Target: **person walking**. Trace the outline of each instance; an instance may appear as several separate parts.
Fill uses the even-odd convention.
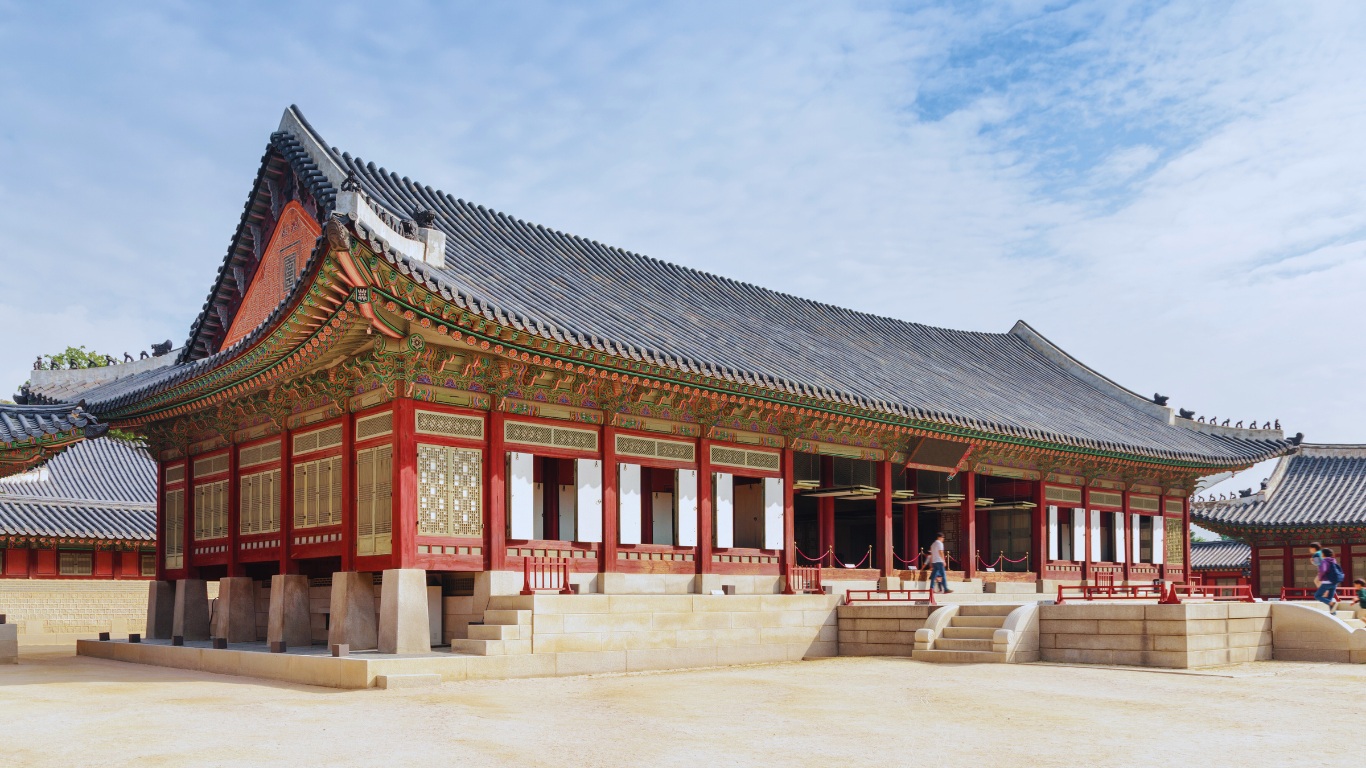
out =
[[[1314,599],[1324,603],[1331,610],[1335,609],[1337,589],[1345,577],[1344,572],[1334,556],[1333,550],[1325,548],[1320,550],[1321,558],[1318,567],[1318,586],[1314,595]]]
[[[1356,578],[1353,583],[1357,588],[1356,592],[1357,598],[1357,607],[1361,610],[1366,610],[1366,579]]]
[[[932,571],[930,581],[930,591],[934,591],[936,579],[939,582],[941,593],[949,593],[953,590],[948,589],[946,577],[946,563],[944,555],[944,534],[940,531],[930,548],[930,559]]]

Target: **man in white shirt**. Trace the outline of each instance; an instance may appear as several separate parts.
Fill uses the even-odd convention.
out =
[[[946,563],[944,555],[944,534],[940,531],[930,548],[930,559],[932,570],[930,581],[930,590],[934,590],[936,579],[939,584],[941,592],[948,593],[952,591],[948,589],[946,578]]]

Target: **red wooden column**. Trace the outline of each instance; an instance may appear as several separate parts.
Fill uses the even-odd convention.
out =
[[[976,573],[977,542],[976,537],[976,492],[975,471],[965,471],[961,473],[964,496],[961,507],[960,539],[961,561],[965,578],[973,578]]]
[[[156,455],[157,463],[155,545],[155,561],[156,565],[154,578],[159,581],[164,581],[166,577],[165,570],[165,561],[166,545],[165,532],[166,514],[164,502],[165,490],[165,462]]]
[[[604,573],[616,570],[619,539],[619,515],[618,466],[615,450],[616,428],[611,424],[612,414],[605,414],[606,422],[602,430],[602,487],[603,493],[602,516],[602,531],[603,537],[600,553],[599,572]]]
[[[710,462],[710,441],[704,438],[698,441],[698,455],[697,462],[698,480],[697,484],[698,518],[697,533],[698,531],[697,564],[696,573],[701,574],[711,573],[713,569],[712,561],[714,518],[712,472]]]
[[[835,543],[835,499],[830,497],[822,497],[817,499],[818,529],[821,564],[825,567],[835,568],[832,549]],[[821,487],[830,487],[834,485],[833,466],[833,458],[829,456],[820,456]]]
[[[794,515],[794,454],[790,440],[781,453],[781,471],[783,483],[783,534],[782,573],[786,575],[791,573],[791,569],[795,564]],[[786,589],[791,590],[790,582]]]
[[[893,559],[893,542],[892,495],[893,489],[892,462],[885,460],[877,463],[876,467],[879,492],[876,503],[875,530],[875,563],[882,576],[888,576],[895,570]]]
[[[506,458],[504,444],[504,415],[501,409],[501,403],[494,403],[488,417],[488,451],[486,465],[487,485],[486,489],[487,511],[485,522],[485,533],[486,567],[490,570],[502,570],[505,564],[506,552]]]
[[[1040,479],[1035,483],[1035,504],[1034,517],[1031,536],[1031,555],[1033,562],[1029,564],[1035,571],[1039,580],[1043,580],[1045,573],[1045,564],[1048,558],[1049,534],[1047,529],[1048,517],[1045,493],[1045,481],[1046,473],[1041,473]]]
[[[919,531],[919,504],[911,504],[903,506],[903,545],[905,550],[904,559],[914,565],[919,565],[917,557],[920,548]],[[910,469],[908,480],[910,489],[914,490],[918,489],[918,470]]]
[[[356,478],[355,433],[355,418],[344,401],[341,425],[342,429],[342,536],[341,571],[348,572],[353,571],[357,544],[358,531],[357,518],[357,504],[358,484]]]
[[[292,450],[292,434],[288,427],[287,416],[280,434],[281,446],[281,487],[279,549],[280,562],[279,574],[297,574],[297,568],[290,556],[292,541],[294,513],[293,506],[294,500]]]
[[[1091,502],[1090,497],[1091,491],[1089,485],[1082,487],[1082,496],[1084,536],[1083,542],[1084,550],[1082,559],[1083,565],[1082,578],[1090,582],[1092,575],[1092,562],[1091,558],[1092,548]]]
[[[394,486],[393,511],[395,545],[392,550],[397,557],[392,560],[398,568],[413,568],[417,558],[417,497],[418,493],[417,448],[415,429],[415,401],[403,397],[395,402],[395,430],[394,467],[396,482]]]
[[[228,454],[229,463],[228,478],[228,554],[226,575],[230,577],[240,576],[239,557],[240,505],[239,450],[237,445],[230,443]]]
[[[184,529],[182,533],[183,559],[182,559],[184,575],[182,578],[194,578],[197,574],[196,568],[191,566],[194,550],[195,507],[194,502],[195,479],[194,474],[194,460],[189,455],[188,446],[185,450],[185,472],[186,480],[184,486]]]

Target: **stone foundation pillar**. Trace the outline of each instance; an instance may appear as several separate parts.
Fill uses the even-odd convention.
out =
[[[175,599],[175,584],[170,581],[151,581],[148,586],[147,615],[145,633],[146,639],[170,639],[172,635]]]
[[[278,574],[271,577],[267,637],[267,642],[284,642],[288,648],[309,646],[312,641],[308,577],[301,575]]]
[[[347,644],[352,651],[376,649],[378,640],[373,578],[370,573],[338,572],[333,574],[330,602],[330,620],[328,636],[328,645]]]
[[[183,579],[175,581],[175,598],[172,623],[172,636],[181,636],[187,641],[201,641],[209,639],[209,605],[207,595],[207,582],[201,579]]]
[[[219,580],[219,589],[216,608],[213,615],[212,636],[224,638],[230,643],[256,642],[255,582],[249,577],[225,577]]]
[[[431,649],[428,598],[425,569],[392,569],[383,572],[382,578],[379,625],[378,630],[378,650],[382,653],[405,654],[428,653]]]

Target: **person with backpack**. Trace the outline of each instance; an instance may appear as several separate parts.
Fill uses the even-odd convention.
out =
[[[1366,610],[1366,579],[1356,578],[1353,583],[1357,588],[1356,592],[1357,596],[1357,607],[1362,610]]]
[[[1321,557],[1318,568],[1318,587],[1313,598],[1323,603],[1333,610],[1336,604],[1336,593],[1339,586],[1345,578],[1345,574],[1335,558],[1332,549],[1320,549]]]

